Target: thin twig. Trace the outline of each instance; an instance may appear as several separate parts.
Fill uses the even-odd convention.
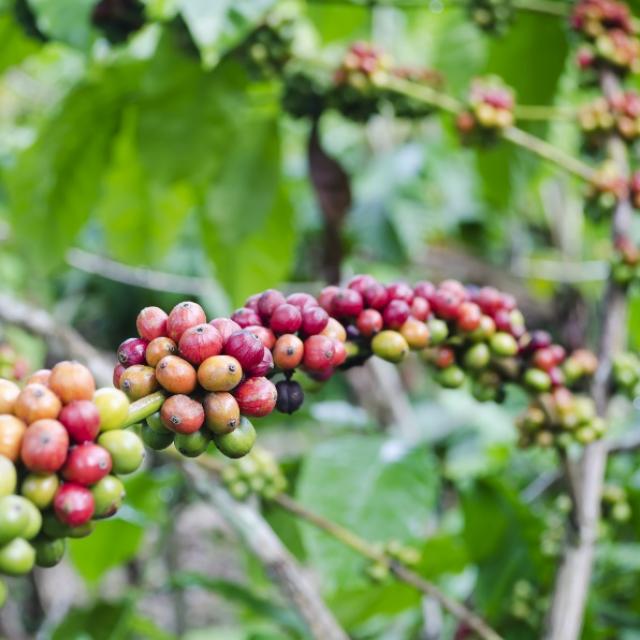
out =
[[[577,114],[576,108],[539,105],[528,105],[516,104],[514,107],[514,114],[517,120],[544,121],[574,121]]]

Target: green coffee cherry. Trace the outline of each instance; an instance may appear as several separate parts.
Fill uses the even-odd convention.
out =
[[[57,565],[61,561],[64,556],[66,545],[66,540],[62,538],[51,540],[43,537],[36,540],[33,544],[36,553],[35,562],[37,566],[45,568],[50,568]]]
[[[430,318],[427,323],[430,337],[430,344],[436,346],[442,343],[447,339],[449,332],[448,327],[445,321],[435,318]]]
[[[523,378],[525,385],[534,391],[539,392],[548,391],[551,387],[551,378],[545,371],[535,368],[530,368],[525,371]]]
[[[191,434],[176,434],[174,438],[174,444],[177,450],[184,456],[194,458],[204,454],[211,440],[210,432],[206,429],[201,429]]]
[[[463,356],[463,361],[465,368],[473,370],[481,370],[487,367],[489,364],[491,356],[490,350],[487,344],[483,342],[479,342],[468,349]]]
[[[256,432],[251,422],[243,416],[239,425],[231,432],[227,434],[216,436],[213,439],[218,449],[226,456],[232,458],[240,458],[247,454],[252,448],[256,439]]]
[[[490,339],[489,343],[492,352],[498,356],[505,357],[515,356],[518,352],[518,345],[516,339],[511,334],[504,332],[496,332]]]
[[[464,382],[466,377],[464,371],[456,365],[453,365],[437,371],[435,375],[436,381],[442,386],[446,388],[452,389],[460,387]]]
[[[371,346],[374,354],[390,362],[396,363],[400,362],[405,358],[409,351],[409,345],[403,336],[398,332],[390,330],[383,330],[372,338]]]

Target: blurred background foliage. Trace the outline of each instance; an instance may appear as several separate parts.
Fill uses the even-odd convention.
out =
[[[304,59],[335,63],[352,40],[375,40],[400,62],[438,70],[449,93],[463,98],[472,76],[497,73],[515,88],[520,104],[573,106],[587,99],[572,63],[571,36],[563,19],[523,11],[503,37],[490,38],[475,28],[461,4],[433,0],[404,8],[322,0],[153,0],[99,4],[134,9],[124,20],[101,28],[91,21],[96,0],[0,0],[0,281],[4,289],[50,310],[60,323],[71,324],[100,349],[112,349],[132,332],[138,308],[152,303],[167,308],[182,298],[197,298],[211,315],[229,312],[250,294],[269,286],[317,291],[327,272],[323,247],[327,224],[308,176],[309,119],[290,117],[282,107],[283,81],[278,74],[259,73],[246,63],[246,45],[274,11],[294,15],[294,51]],[[412,402],[406,425],[383,425],[357,406],[346,380],[332,380],[294,419],[273,416],[261,426],[261,442],[279,455],[294,493],[304,504],[375,541],[399,540],[421,550],[420,573],[460,599],[468,600],[508,638],[537,638],[562,544],[566,499],[561,486],[536,496],[535,482],[556,467],[551,452],[517,450],[511,420],[525,401],[514,392],[505,406],[479,406],[463,392],[436,390],[411,361],[400,372]],[[584,220],[582,206],[583,186],[557,168],[504,143],[479,150],[461,148],[448,116],[408,122],[383,112],[359,124],[329,110],[319,123],[321,147],[343,167],[351,182],[352,204],[341,230],[343,276],[366,270],[384,279],[454,277],[497,285],[518,295],[532,325],[542,326],[574,346],[590,341],[610,249],[605,228]],[[177,470],[161,459],[151,459],[146,469],[127,481],[128,506],[86,540],[74,541],[68,563],[29,582],[11,582],[12,601],[2,615],[4,633],[60,639],[172,638],[246,640],[307,637],[302,621],[282,601],[254,559],[244,551],[218,516],[197,500]],[[263,513],[294,554],[315,572],[324,597],[353,638],[425,639],[434,607],[405,586],[368,581],[363,561],[327,537],[266,504]],[[623,487],[632,511],[629,519],[605,521],[584,638],[640,639],[640,596],[636,588],[640,526],[640,479],[635,455],[613,459],[608,480]],[[524,126],[576,156],[580,139],[572,121],[561,120]],[[3,337],[36,368],[56,355],[37,339],[5,326]],[[630,328],[636,346],[640,339],[640,300],[633,298]],[[445,617],[441,637],[470,637]],[[628,429],[634,416],[621,406],[616,430]]]

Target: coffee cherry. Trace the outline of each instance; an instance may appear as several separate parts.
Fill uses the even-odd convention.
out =
[[[262,377],[257,377],[248,379],[242,383],[234,390],[233,394],[239,406],[241,414],[253,417],[260,417],[265,416],[271,413],[275,407],[277,398],[277,392],[274,384],[266,378]]]
[[[418,281],[414,286],[414,295],[426,299],[430,304],[432,298],[436,292],[436,288],[434,284],[428,281]]]
[[[206,450],[212,438],[206,430],[200,430],[190,434],[177,434],[174,439],[174,444],[177,450],[183,455],[187,457],[194,458],[199,456],[206,452]]]
[[[487,315],[481,315],[480,322],[476,329],[468,333],[468,337],[474,342],[487,341],[496,333],[496,327],[493,318]]]
[[[77,362],[67,361],[56,364],[53,368],[49,380],[49,387],[61,400],[65,405],[75,400],[91,400],[95,391],[95,382],[91,373],[87,367]]]
[[[128,367],[122,376],[120,382],[120,389],[126,394],[130,401],[134,401],[144,397],[152,393],[158,389],[158,382],[156,378],[155,371],[153,367],[141,365],[136,365]]]
[[[425,323],[410,316],[400,328],[399,332],[405,339],[410,349],[417,350],[425,348],[429,343],[429,331]]]
[[[41,512],[35,505],[24,498],[25,502],[25,507],[28,514],[28,521],[26,526],[22,532],[21,537],[27,540],[32,540],[38,535],[42,527],[42,523],[43,521]]]
[[[136,320],[136,326],[139,336],[147,341],[151,341],[157,338],[162,337],[167,335],[167,324],[168,316],[165,311],[155,306],[151,306],[142,309],[139,313]]]
[[[273,331],[269,328],[257,325],[247,326],[246,330],[252,333],[262,342],[263,346],[270,350],[272,349],[276,341],[276,337]]]
[[[166,330],[168,336],[178,344],[185,330],[200,324],[206,323],[206,314],[200,305],[191,301],[186,301],[180,303],[174,307],[168,316]]]
[[[48,387],[51,374],[51,369],[39,369],[33,373],[27,378],[25,382],[25,386],[32,384],[40,384],[46,387]]]
[[[59,487],[59,479],[57,473],[41,474],[37,474],[31,473],[26,476],[22,482],[21,489],[21,494],[28,500],[41,510],[48,508],[52,503],[55,495]]]
[[[18,537],[22,537],[28,526],[30,515],[28,506],[29,502],[22,496],[11,495],[0,498],[0,544],[4,544]]]
[[[417,296],[416,295],[411,303],[410,310],[410,315],[418,320],[422,321],[426,321],[429,315],[431,310],[429,302],[424,298]]]
[[[197,383],[197,376],[196,371],[190,363],[183,359],[177,356],[165,356],[156,367],[156,377],[161,386],[171,393],[178,394],[188,394],[193,392]]]
[[[61,473],[65,480],[87,486],[95,484],[111,471],[112,463],[109,453],[102,447],[93,443],[85,443],[74,447],[69,452],[66,462],[62,468]]]
[[[345,329],[343,325],[338,321],[334,318],[330,317],[325,327],[319,335],[325,336],[334,340],[338,340],[342,342],[345,342],[347,338],[347,334]]]
[[[261,294],[255,294],[247,298],[243,306],[254,311],[258,312],[258,305]]]
[[[0,414],[13,414],[16,401],[20,393],[20,388],[12,381],[0,378]]]
[[[551,335],[546,331],[538,330],[531,333],[530,340],[528,346],[528,350],[535,351],[548,347],[552,344],[552,340]]]
[[[262,361],[264,348],[260,339],[249,331],[245,329],[231,335],[224,346],[224,350],[225,354],[234,358],[239,362],[242,369],[250,369],[258,365]]]
[[[377,283],[376,279],[372,276],[367,274],[359,274],[354,276],[349,280],[347,284],[347,288],[357,291],[360,295],[364,297],[365,292],[368,287],[372,285]]]
[[[537,368],[544,371],[550,371],[557,364],[555,356],[552,349],[549,347],[545,347],[537,350],[535,352],[532,359],[532,364]]]
[[[94,513],[94,500],[92,494],[89,489],[81,485],[73,483],[65,483],[59,489],[54,499],[53,505],[56,516],[62,523],[72,527],[78,527],[88,522],[92,517]]]
[[[447,339],[449,332],[447,324],[442,320],[435,318],[431,318],[427,324],[430,336],[430,343],[434,345],[439,345]]]
[[[91,488],[91,492],[94,500],[94,518],[98,519],[103,518],[107,518],[115,514],[121,506],[124,500],[126,492],[123,483],[116,477],[112,475],[107,475]]]
[[[311,336],[305,340],[304,345],[303,364],[305,368],[314,371],[320,371],[330,367],[335,353],[334,340],[324,335],[319,334]]]
[[[114,387],[119,388],[120,380],[122,375],[126,369],[122,364],[119,363],[115,365],[113,372],[112,380]]]
[[[271,351],[267,347],[263,347],[263,358],[261,362],[255,367],[249,369],[246,373],[248,377],[262,377],[267,375],[273,370],[274,366],[273,356]]]
[[[318,306],[318,302],[312,295],[302,292],[294,293],[287,296],[286,301],[287,303],[297,307],[301,312],[307,307],[314,307]]]
[[[100,415],[96,406],[92,401],[86,400],[76,400],[66,405],[60,412],[58,419],[63,424],[72,440],[77,443],[81,443],[94,440],[99,432],[100,428]]]
[[[223,345],[223,339],[219,332],[210,324],[205,323],[190,328],[184,331],[179,342],[179,351],[182,356],[193,365],[199,365],[206,359],[221,353]]]
[[[363,303],[362,296],[356,290],[350,289],[339,289],[332,298],[331,309],[333,315],[338,318],[344,318],[355,317],[363,310]]]
[[[35,550],[35,563],[38,567],[45,568],[51,568],[60,563],[64,556],[66,549],[66,541],[62,538],[60,539],[50,540],[44,537],[42,537],[33,542],[32,546]]]
[[[273,351],[273,358],[275,366],[283,370],[292,370],[299,366],[302,360],[304,352],[304,345],[301,339],[294,335],[290,334],[284,334],[277,339]]]
[[[178,348],[175,342],[171,339],[165,336],[161,336],[152,340],[146,347],[145,356],[147,365],[155,368],[162,358],[168,355],[176,355],[178,351]],[[119,386],[114,379],[114,386],[120,387]]]
[[[240,423],[236,429],[226,434],[214,436],[214,443],[221,452],[228,457],[233,458],[238,458],[242,457],[248,453],[254,445],[256,438],[256,433],[254,427],[248,419],[242,417]]]
[[[29,573],[33,568],[35,561],[35,552],[32,546],[22,538],[17,538],[0,548],[0,573],[12,576],[17,576]]]
[[[240,409],[236,400],[233,395],[227,392],[215,392],[206,394],[203,401],[203,405],[205,416],[205,425],[213,434],[220,435],[231,432],[240,423]]]
[[[357,328],[361,335],[365,337],[371,337],[382,330],[384,323],[383,318],[379,311],[372,309],[364,309],[358,316],[356,323]]]
[[[23,464],[28,470],[39,473],[51,473],[59,470],[65,462],[69,445],[69,439],[66,429],[59,421],[48,419],[42,419],[31,424],[24,433],[20,454]]]
[[[16,416],[28,424],[43,419],[53,419],[57,418],[62,407],[61,401],[53,391],[46,387],[40,384],[33,384],[25,387],[20,393],[16,401],[14,410]]]
[[[371,346],[374,354],[390,362],[398,363],[404,359],[409,350],[409,345],[403,336],[398,332],[390,330],[383,330],[372,339]]]
[[[127,418],[130,403],[127,397],[121,390],[106,387],[97,390],[94,395],[93,402],[97,408],[100,418],[100,431],[105,431],[122,428]]]
[[[24,435],[27,428],[26,424],[21,420],[11,415],[0,415],[0,454],[13,462],[17,462],[19,457]]]
[[[487,344],[483,342],[479,342],[468,349],[464,354],[463,361],[465,368],[477,371],[485,368],[490,364],[491,353]]]
[[[189,434],[195,432],[203,425],[205,417],[203,406],[197,401],[192,399],[186,395],[178,394],[170,397],[164,402],[161,408],[160,414],[162,422],[165,428],[176,433]]]
[[[208,391],[229,391],[236,387],[241,381],[243,373],[242,367],[236,358],[226,355],[220,355],[209,358],[202,363],[198,369],[197,376],[198,381],[203,388]]]
[[[98,440],[98,444],[106,449],[112,457],[112,469],[115,474],[128,474],[133,472],[139,468],[143,461],[145,456],[145,452],[143,444],[139,437],[133,431],[125,430],[114,430],[103,433]]]
[[[445,288],[441,285],[432,298],[432,304],[435,311],[440,317],[446,320],[453,320],[457,318],[458,310],[464,300],[464,296],[458,291],[452,288],[451,289]]]
[[[231,320],[235,322],[239,326],[240,330],[249,326],[262,325],[262,319],[257,310],[245,308],[239,308],[231,316]]]
[[[535,368],[531,368],[526,370],[523,377],[523,381],[526,386],[537,392],[543,392],[549,390],[551,387],[551,379],[548,373],[540,369]]]
[[[410,313],[410,306],[406,301],[398,299],[393,299],[384,310],[383,315],[384,327],[392,329],[399,329],[406,321],[409,317]]]
[[[268,321],[276,309],[281,305],[285,304],[286,300],[284,296],[280,291],[273,289],[268,289],[263,292],[258,300],[258,311],[263,320]]]
[[[43,522],[42,531],[45,536],[50,539],[71,538],[77,539],[86,537],[92,533],[95,528],[95,523],[91,521],[87,521],[82,524],[75,527],[70,526],[64,523],[53,513],[45,513],[43,517]]]
[[[294,333],[298,331],[302,325],[302,315],[299,308],[291,304],[285,303],[276,308],[271,315],[270,320],[270,328],[277,334]]]
[[[215,327],[223,338],[223,346],[229,337],[234,333],[241,330],[243,328],[240,325],[231,319],[227,318],[216,318],[212,320],[211,319],[210,324]]]
[[[318,305],[322,308],[329,313],[331,312],[333,299],[340,289],[334,285],[329,285],[321,290],[320,294],[318,297]]]
[[[441,369],[439,369],[435,375],[435,379],[441,386],[452,389],[454,388],[458,388],[465,382],[465,375],[463,370],[455,364]]]
[[[174,434],[163,427],[162,426],[163,431],[159,432],[150,427],[148,423],[142,424],[141,433],[141,437],[144,444],[148,447],[156,451],[161,451],[170,446],[173,442]]]
[[[17,474],[16,469],[12,461],[7,457],[0,455],[0,498],[14,493],[17,485]]]
[[[345,343],[338,340],[334,340],[334,355],[331,362],[331,367],[333,368],[338,367],[344,363],[347,358],[347,351],[345,345]]]
[[[390,300],[388,291],[385,286],[380,283],[376,282],[369,285],[366,289],[363,295],[364,303],[366,307],[381,311],[386,307]]]
[[[405,282],[395,282],[386,287],[389,298],[390,301],[397,300],[402,300],[410,305],[414,298],[414,290]]]
[[[458,309],[457,318],[457,325],[460,330],[466,332],[471,332],[477,329],[480,325],[482,316],[482,312],[479,306],[472,302],[462,302]]]
[[[499,356],[504,357],[515,356],[518,352],[518,345],[516,339],[511,334],[504,332],[498,332],[492,336],[489,343],[492,352]]]
[[[126,367],[136,365],[145,364],[146,360],[145,354],[149,343],[145,339],[139,338],[130,338],[121,343],[117,350],[117,357],[119,362]]]
[[[291,414],[300,408],[304,401],[304,393],[302,387],[297,381],[291,380],[282,380],[276,384],[277,397],[276,408],[283,413]]]

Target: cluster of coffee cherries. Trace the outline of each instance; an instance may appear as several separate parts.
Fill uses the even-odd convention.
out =
[[[624,523],[629,521],[632,515],[632,511],[627,492],[624,487],[617,484],[608,483],[603,487],[602,496],[602,512],[603,518],[612,520],[618,523]]]
[[[629,194],[629,184],[627,180],[620,172],[615,162],[611,160],[605,160],[597,170],[593,179],[587,187],[585,212],[590,218],[597,220],[611,213],[618,202]]]
[[[637,398],[640,394],[640,358],[636,353],[630,352],[625,352],[617,355],[614,359],[612,370],[612,382],[615,390],[632,399]]]
[[[456,121],[457,128],[465,143],[492,141],[495,137],[495,133],[512,125],[514,121],[514,92],[497,77],[489,78],[475,79],[471,86],[468,103],[468,108],[458,115]]]
[[[510,610],[511,616],[522,623],[535,630],[540,629],[546,613],[548,609],[548,598],[543,595],[537,586],[527,580],[518,579],[513,586],[511,594]]]
[[[608,134],[615,131],[624,139],[629,142],[637,139],[640,135],[640,95],[634,91],[625,91],[617,94],[610,99],[600,96],[580,109],[578,119],[583,132],[587,137],[591,147],[599,148]]]
[[[227,463],[221,473],[222,480],[229,491],[236,499],[243,500],[254,494],[268,500],[285,491],[287,487],[287,481],[279,465],[271,453],[259,447],[255,447],[249,454],[238,460],[232,460]]]
[[[129,401],[122,392],[112,388],[96,389],[94,379],[86,367],[76,362],[64,361],[49,370],[40,370],[30,376],[22,388],[12,381],[0,378],[0,574],[13,576],[28,573],[34,566],[51,567],[61,560],[67,537],[82,537],[91,533],[96,521],[116,514],[124,497],[124,487],[118,475],[134,472],[143,462],[144,448],[139,436],[123,428],[128,418]]]
[[[505,33],[512,24],[514,17],[514,9],[510,0],[468,0],[466,7],[469,18],[478,28],[488,33],[496,35],[501,35]]]
[[[635,35],[631,15],[626,4],[613,0],[580,0],[575,6],[571,19],[571,27],[581,34],[587,42],[579,49],[577,57],[578,64],[582,70],[594,70],[604,66],[623,74],[628,72],[637,73],[640,69],[640,43]]]

